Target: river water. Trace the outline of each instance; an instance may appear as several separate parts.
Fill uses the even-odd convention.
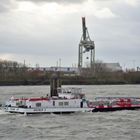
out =
[[[19,114],[10,114],[0,111],[0,140],[140,140],[140,110],[138,111],[121,111],[102,113],[103,112],[93,113],[78,113],[66,115],[45,114],[41,115],[30,115],[26,116]],[[92,100],[94,97],[103,96],[115,96],[119,97],[123,96],[140,97],[140,85],[103,85],[97,86],[73,86],[76,87],[81,87],[86,94],[87,98]],[[12,96],[19,97],[44,96],[49,93],[49,86],[4,86],[0,88],[0,101],[1,103],[5,100]]]

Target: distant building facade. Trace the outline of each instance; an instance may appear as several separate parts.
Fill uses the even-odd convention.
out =
[[[56,72],[58,71],[69,74],[69,73],[78,74],[79,74],[79,68],[75,67],[57,67],[53,66],[55,67],[32,67],[28,68],[28,71],[33,71],[48,72]],[[100,68],[104,69],[103,68],[107,70],[105,71],[113,72],[122,71],[122,68],[119,63],[104,63],[98,64],[100,63],[95,63],[96,70],[97,69],[102,69]]]
[[[76,67],[31,67],[27,70],[30,71],[35,71],[36,70],[44,72],[57,72],[57,71],[69,73],[78,73],[78,68]]]
[[[118,71],[122,71],[122,68],[119,63],[104,63],[107,68],[111,71],[113,72]]]

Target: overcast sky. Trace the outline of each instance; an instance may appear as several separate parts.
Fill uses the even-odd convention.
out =
[[[82,33],[81,21],[81,17],[86,16],[86,22],[91,39],[95,41],[96,49],[96,60],[101,60],[104,62],[118,62],[124,67],[135,67],[140,66],[140,0],[0,0],[0,58],[3,59],[12,60],[20,62],[24,62],[25,59],[27,65],[35,66],[35,64],[39,64],[41,66],[56,66],[57,62],[61,59],[61,66],[69,66],[76,65],[78,60],[78,46]]]

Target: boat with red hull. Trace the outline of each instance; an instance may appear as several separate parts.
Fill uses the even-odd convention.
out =
[[[93,107],[94,106],[95,107],[92,112],[107,112],[112,111],[127,110],[135,110],[140,109],[140,98],[134,97],[99,97],[95,99],[96,100],[91,103]]]

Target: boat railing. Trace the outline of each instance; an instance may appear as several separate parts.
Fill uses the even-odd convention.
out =
[[[71,94],[81,94],[82,93],[82,89],[80,88],[75,88],[72,87],[68,88],[59,88],[57,89],[58,93]]]

